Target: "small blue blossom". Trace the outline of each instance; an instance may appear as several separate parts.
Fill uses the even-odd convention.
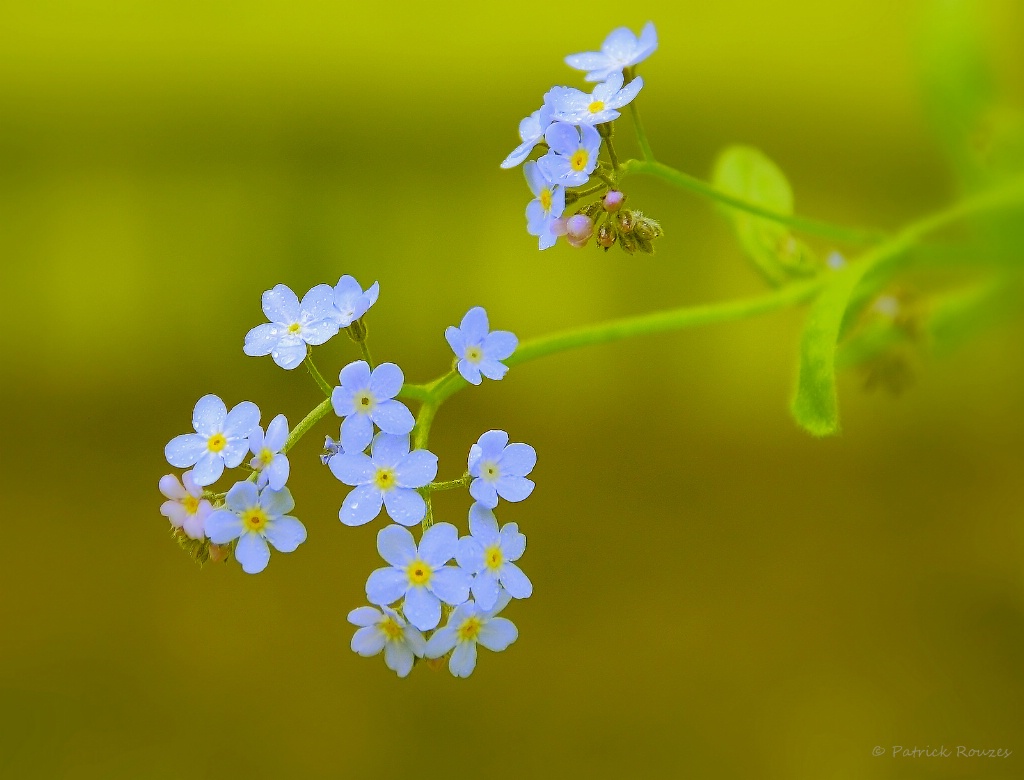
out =
[[[359,284],[352,276],[343,275],[333,290],[334,320],[339,328],[347,328],[355,321],[361,318],[376,301],[379,294],[379,286],[376,281],[364,292]]]
[[[379,654],[383,650],[387,667],[396,672],[399,677],[406,677],[411,670],[416,657],[422,657],[426,646],[426,640],[418,629],[410,625],[395,611],[383,605],[380,610],[373,607],[361,607],[351,611],[348,616],[348,622],[360,627],[353,636],[351,642],[352,650],[362,656],[367,657]]]
[[[398,435],[408,434],[414,426],[415,420],[406,406],[394,398],[402,388],[404,376],[400,368],[392,363],[381,363],[371,372],[366,361],[360,360],[349,364],[339,374],[340,386],[333,389],[331,400],[335,413],[344,419],[341,428],[341,442],[347,452],[364,451],[373,438],[373,424],[386,433]]]
[[[272,490],[281,490],[287,482],[290,470],[290,465],[287,457],[282,451],[290,432],[286,416],[278,414],[269,424],[265,436],[263,430],[259,425],[250,433],[249,440],[250,450],[254,456],[250,461],[250,466],[259,473],[256,484],[259,489],[269,485]]]
[[[331,458],[336,455],[345,452],[340,440],[336,441],[329,436],[325,436],[324,450],[320,457],[323,465],[328,465]]]
[[[536,463],[536,452],[533,447],[522,443],[509,444],[508,433],[498,430],[492,430],[483,434],[471,448],[468,459],[468,470],[473,479],[470,485],[470,495],[484,507],[492,509],[497,506],[499,497],[512,502],[522,501],[530,495],[534,488],[534,483],[525,477],[533,470]]]
[[[482,384],[481,374],[492,380],[501,380],[509,368],[499,361],[506,359],[515,351],[518,341],[515,335],[507,331],[490,331],[486,311],[481,307],[473,307],[464,316],[459,327],[449,326],[445,332],[445,337],[458,359],[457,370],[467,382],[476,385]]]
[[[485,611],[476,603],[470,601],[456,607],[445,626],[434,633],[428,641],[424,654],[425,658],[439,658],[454,650],[449,661],[449,669],[454,676],[464,678],[469,676],[475,668],[477,660],[477,644],[495,652],[503,651],[518,638],[518,630],[510,620],[495,616],[510,602],[507,592],[499,598],[494,608]]]
[[[563,122],[555,122],[546,131],[545,138],[550,148],[549,153],[537,161],[538,167],[546,180],[558,183],[566,187],[579,186],[585,184],[598,164],[601,139],[597,130],[588,124],[577,128],[574,124]]]
[[[554,231],[556,221],[561,217],[565,207],[565,194],[562,186],[549,180],[535,161],[525,163],[524,174],[531,191],[535,197],[528,205],[526,211],[528,234],[539,237],[539,246],[541,250],[549,248],[556,243],[557,235]]]
[[[547,128],[551,122],[551,110],[549,106],[545,105],[521,121],[519,127],[519,132],[522,142],[501,164],[501,168],[507,169],[519,165],[532,151],[538,142],[542,139]]]
[[[598,82],[606,80],[615,73],[621,73],[623,69],[637,64],[649,57],[657,48],[658,43],[656,30],[652,22],[648,22],[642,30],[638,39],[628,28],[617,28],[609,34],[602,45],[600,52],[587,52],[566,56],[565,61],[570,67],[586,71],[585,80],[589,82]]]
[[[514,562],[522,556],[526,547],[526,536],[519,532],[517,523],[508,523],[499,530],[493,511],[475,502],[469,512],[470,536],[460,538],[456,558],[459,565],[474,575],[472,590],[473,598],[482,609],[493,609],[503,590],[516,599],[528,598],[532,594],[533,588],[531,581]]]
[[[290,370],[300,365],[307,355],[307,345],[317,346],[322,344],[338,333],[334,307],[334,293],[329,285],[321,284],[309,290],[300,302],[294,292],[284,284],[278,284],[271,290],[264,292],[262,298],[262,309],[270,322],[255,327],[246,334],[243,351],[250,356],[262,356],[270,354],[277,365]]]
[[[179,435],[170,441],[165,448],[165,456],[171,465],[180,468],[192,467],[192,478],[197,486],[207,486],[217,481],[223,472],[224,467],[233,468],[240,465],[249,448],[248,437],[259,424],[260,412],[254,403],[245,401],[235,406],[229,413],[220,397],[211,394],[201,397],[194,408],[193,425],[196,433]]]
[[[345,525],[358,526],[369,522],[378,516],[383,505],[391,518],[402,525],[411,526],[422,521],[426,509],[424,499],[416,490],[429,484],[436,476],[438,460],[434,454],[423,449],[410,452],[409,435],[400,436],[380,432],[373,440],[370,457],[360,451],[348,451],[330,457],[328,465],[335,477],[345,484],[356,487],[346,497],[339,512],[339,518]]]
[[[377,535],[377,549],[381,556],[390,566],[373,571],[366,582],[366,592],[369,602],[383,606],[391,604],[404,597],[402,611],[411,624],[422,631],[431,630],[439,624],[441,613],[441,601],[455,607],[469,599],[471,576],[459,567],[445,565],[455,556],[458,539],[458,530],[450,523],[436,523],[424,532],[418,549],[411,533],[407,529],[394,525],[385,526]]]
[[[293,552],[306,538],[306,529],[298,519],[287,515],[295,506],[288,488],[278,491],[266,488],[261,491],[252,482],[244,481],[235,484],[226,495],[224,508],[214,511],[206,521],[206,533],[212,542],[222,545],[238,538],[234,554],[246,573],[259,573],[267,566],[270,556],[268,543],[281,553]]]
[[[624,87],[622,73],[616,73],[609,76],[608,80],[598,84],[590,94],[568,87],[555,87],[546,94],[545,101],[551,106],[554,120],[580,125],[595,125],[613,121],[621,115],[616,109],[623,107],[633,100],[643,86],[643,78],[637,77]]]

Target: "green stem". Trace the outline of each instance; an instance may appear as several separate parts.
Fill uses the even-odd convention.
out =
[[[332,395],[333,389],[331,385],[325,380],[313,362],[310,354],[308,354],[304,361],[309,372],[318,385],[328,398]]]
[[[467,487],[472,479],[468,473],[457,479],[430,483],[427,487],[430,492],[455,489]]]
[[[643,158],[648,161],[653,160],[654,156],[641,119],[638,106],[638,102],[635,98],[629,105],[634,128]],[[632,68],[627,68],[624,74],[627,81],[631,81],[634,75]]]
[[[362,357],[368,364],[371,370],[374,368],[374,364],[366,343],[364,339],[357,342]]]
[[[290,433],[282,450],[282,453],[286,453],[318,422],[329,413],[333,411],[331,399],[327,398],[305,416]]]
[[[775,212],[721,191],[706,182],[651,159],[626,161],[620,168],[619,178],[632,174],[645,174],[659,178],[682,189],[686,189],[727,205],[788,226],[797,231],[819,236],[830,240],[862,245],[876,243],[889,237],[886,233],[873,229],[848,228],[817,220]]]
[[[421,449],[426,448],[433,419],[441,402],[435,399],[423,403],[419,411],[413,431],[413,449]]]

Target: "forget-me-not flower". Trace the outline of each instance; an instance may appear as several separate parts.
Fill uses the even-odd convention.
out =
[[[643,80],[639,77],[635,78],[623,88],[623,77],[621,73],[615,73],[594,88],[593,92],[588,94],[574,88],[566,87],[555,87],[546,94],[545,100],[552,106],[554,120],[580,125],[595,125],[613,121],[621,115],[617,109],[626,105],[634,99],[643,86]]]
[[[235,484],[226,495],[224,508],[214,511],[206,521],[206,534],[214,544],[224,544],[238,538],[234,553],[246,573],[259,573],[267,566],[270,556],[268,543],[281,553],[293,552],[306,538],[306,529],[299,520],[286,514],[296,506],[288,488],[277,491],[265,487],[261,492],[252,482],[244,481]]]
[[[347,450],[331,457],[327,463],[335,477],[345,484],[356,487],[346,497],[339,512],[340,519],[345,525],[358,526],[367,523],[377,517],[383,505],[391,518],[402,525],[411,526],[422,521],[426,509],[424,499],[415,489],[428,485],[436,476],[438,461],[437,456],[426,450],[420,449],[410,452],[409,436],[380,433],[373,440],[370,457],[360,451],[354,452]]]
[[[219,397],[209,394],[200,399],[194,408],[193,425],[196,433],[178,435],[165,446],[165,456],[170,464],[179,468],[192,467],[192,478],[198,486],[207,486],[217,481],[221,475],[225,466],[232,468],[239,466],[249,449],[248,436],[259,425],[260,411],[254,403],[246,401],[239,403],[228,412],[224,403]]]
[[[290,465],[287,457],[282,451],[289,434],[289,429],[286,416],[279,414],[269,424],[265,434],[262,427],[258,426],[252,431],[249,437],[250,450],[254,456],[249,464],[258,474],[256,485],[261,488],[269,484],[272,490],[281,490],[287,482],[290,470]]]
[[[507,331],[490,331],[486,311],[478,306],[470,309],[462,319],[459,327],[449,326],[445,332],[445,337],[458,359],[457,370],[466,381],[476,385],[481,384],[481,374],[492,380],[501,380],[509,368],[499,361],[506,359],[514,352],[518,344],[517,336]]]
[[[529,188],[535,197],[528,205],[526,211],[528,234],[539,237],[539,247],[542,251],[556,244],[557,236],[553,229],[555,221],[561,216],[565,208],[565,194],[562,186],[549,180],[535,161],[525,163],[524,172]]]
[[[529,597],[533,590],[531,581],[514,562],[522,556],[526,547],[526,536],[519,532],[517,523],[508,523],[499,530],[493,511],[475,502],[470,510],[469,517],[470,536],[460,537],[456,558],[459,565],[474,575],[472,590],[473,598],[482,609],[493,609],[503,588],[513,598],[521,599]]]
[[[492,430],[483,434],[471,448],[468,459],[468,470],[473,479],[470,485],[470,495],[488,509],[497,507],[499,497],[512,502],[522,501],[530,495],[534,488],[534,483],[526,477],[536,465],[536,452],[533,447],[522,443],[508,444],[509,436],[505,431]]]
[[[379,284],[375,281],[365,292],[353,277],[348,275],[343,275],[333,290],[334,320],[340,328],[347,328],[355,321],[361,318],[376,301],[379,294]]]
[[[373,424],[384,432],[396,435],[408,434],[414,426],[415,420],[406,406],[394,398],[402,388],[404,376],[400,368],[392,363],[382,363],[371,372],[367,361],[359,360],[349,364],[339,372],[340,386],[333,389],[331,400],[335,413],[344,419],[341,428],[341,442],[347,452],[364,451],[373,438]]]
[[[279,284],[262,295],[262,309],[270,322],[255,327],[246,334],[243,351],[249,356],[262,356],[270,354],[276,364],[285,369],[293,369],[303,362],[307,354],[307,345],[315,346],[322,344],[338,333],[334,304],[334,292],[329,285],[323,284],[315,286],[304,295],[301,302],[289,287]]]
[[[452,606],[464,603],[469,597],[471,575],[458,567],[444,565],[455,556],[458,539],[458,530],[450,523],[435,523],[423,533],[418,549],[411,533],[406,529],[396,525],[388,525],[377,534],[377,548],[383,559],[391,565],[372,572],[366,583],[366,592],[369,602],[383,606],[391,604],[404,596],[403,613],[412,625],[423,631],[434,629],[440,621],[442,601]]]
[[[507,592],[499,598],[494,608],[485,610],[471,600],[455,608],[445,626],[434,633],[428,641],[424,655],[427,658],[439,658],[454,649],[449,662],[449,669],[455,677],[468,677],[475,669],[477,658],[477,643],[494,652],[503,651],[518,638],[518,631],[515,625],[507,619],[495,616],[510,602]]]
[[[658,43],[656,30],[652,22],[648,22],[643,28],[638,39],[629,29],[624,27],[613,30],[607,37],[601,47],[601,52],[587,52],[566,56],[565,61],[570,67],[586,71],[585,80],[589,82],[604,81],[614,74],[621,73],[623,69],[635,65],[649,57],[657,48]]]
[[[173,527],[182,529],[189,538],[200,540],[205,537],[205,521],[214,509],[208,500],[202,498],[203,488],[193,480],[191,470],[182,475],[180,482],[175,475],[164,475],[159,482],[159,490],[168,500],[161,505],[160,513],[168,518]]]
[[[598,165],[601,140],[599,133],[594,127],[585,124],[578,128],[573,124],[565,122],[554,122],[546,132],[545,137],[551,151],[537,161],[540,171],[548,181],[556,182],[567,187],[584,185]]]
[[[387,667],[396,672],[399,677],[407,676],[413,665],[415,657],[422,657],[427,643],[420,631],[408,623],[398,613],[386,606],[382,606],[380,610],[373,607],[361,607],[351,611],[348,615],[348,622],[360,627],[353,636],[351,642],[352,650],[362,656],[367,657],[379,654],[383,650]]]
[[[551,108],[545,104],[539,109],[521,121],[519,127],[519,132],[522,142],[501,164],[501,168],[507,169],[519,165],[531,152],[536,145],[544,136],[545,131],[551,122]]]

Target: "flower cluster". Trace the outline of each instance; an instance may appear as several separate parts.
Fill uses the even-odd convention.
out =
[[[657,222],[638,215],[635,221],[616,214],[625,196],[614,187],[620,169],[613,145],[614,123],[623,108],[634,100],[644,85],[643,79],[634,75],[635,66],[649,57],[657,48],[657,35],[653,24],[648,22],[638,37],[626,28],[617,28],[607,37],[599,51],[571,55],[564,60],[572,67],[584,71],[587,82],[600,82],[589,92],[567,86],[555,86],[544,95],[543,105],[519,124],[520,144],[500,165],[508,169],[525,162],[523,171],[534,198],[526,207],[527,233],[537,237],[540,250],[552,247],[561,236],[573,247],[583,247],[597,232],[597,244],[606,250],[617,241],[626,253],[653,252],[652,240],[662,234]],[[601,196],[591,204],[578,207],[574,213],[566,214],[566,207],[592,195]],[[527,161],[537,147],[544,153],[536,159]],[[601,160],[602,144],[607,152],[608,162]]]
[[[255,356],[269,355],[288,371],[304,362],[330,401],[319,405],[292,432],[284,415],[276,415],[263,430],[257,405],[245,400],[230,409],[215,394],[202,397],[193,409],[192,432],[174,437],[164,448],[169,464],[189,471],[162,476],[158,487],[167,500],[161,507],[177,539],[201,561],[234,556],[248,574],[264,571],[272,552],[294,552],[306,538],[306,527],[289,513],[296,507],[287,485],[291,470],[287,451],[313,424],[332,410],[341,421],[338,441],[328,437],[321,459],[338,481],[351,488],[340,505],[339,518],[347,526],[364,525],[384,513],[393,521],[378,532],[377,550],[388,565],[370,573],[365,592],[371,605],[352,610],[348,620],[358,627],[350,646],[365,657],[383,652],[386,665],[404,678],[418,659],[437,659],[450,654],[449,667],[454,676],[467,677],[476,666],[477,645],[500,652],[518,638],[516,626],[498,614],[511,600],[530,597],[533,585],[516,563],[525,551],[526,539],[515,522],[500,526],[493,513],[500,500],[518,502],[532,494],[534,484],[528,477],[537,461],[534,449],[523,443],[511,443],[504,431],[487,431],[471,446],[462,477],[437,483],[438,458],[424,447],[433,409],[419,422],[400,397],[407,383],[398,364],[371,362],[363,317],[378,298],[377,282],[364,292],[354,278],[344,275],[336,286],[316,285],[300,299],[281,283],[262,295],[263,311],[269,321],[252,329],[245,337],[244,353]],[[476,306],[444,333],[454,355],[452,372],[438,381],[464,381],[474,384],[503,378],[519,341],[512,332],[491,330],[486,310]],[[341,367],[334,388],[323,379],[312,360],[312,347],[323,345],[344,328],[364,356]],[[433,490],[464,488],[472,499],[465,536],[451,523],[434,521],[430,498]],[[223,493],[211,489],[228,468],[248,471]],[[411,529],[423,527],[418,543]]]

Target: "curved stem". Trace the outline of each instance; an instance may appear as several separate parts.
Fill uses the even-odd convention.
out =
[[[307,354],[305,361],[306,366],[315,381],[328,398],[332,395],[333,389],[331,385],[325,380],[313,362],[310,354]]]
[[[327,398],[307,414],[290,433],[282,449],[282,453],[287,453],[294,445],[307,432],[318,422],[329,413],[333,411],[331,399]]]
[[[644,160],[653,160],[654,156],[641,119],[638,106],[638,101],[635,99],[630,102],[629,106],[634,128],[637,138]],[[635,75],[633,67],[625,68],[624,75],[626,82],[631,81]]]
[[[836,241],[862,245],[876,243],[888,238],[888,234],[878,230],[848,228],[817,220],[774,212],[721,191],[706,182],[651,159],[641,160],[627,160],[620,167],[619,178],[636,173],[654,176],[680,188],[689,190],[732,207],[788,226],[795,230]]]

